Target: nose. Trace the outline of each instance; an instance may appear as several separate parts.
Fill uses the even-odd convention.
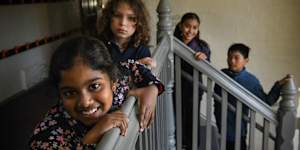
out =
[[[128,21],[127,18],[128,17],[122,16],[120,20],[120,24],[122,25],[126,25]]]
[[[82,108],[86,108],[90,106],[92,102],[92,97],[90,93],[86,92],[82,92],[80,95],[78,102],[78,107]]]
[[[192,28],[188,28],[188,33],[192,33]]]
[[[229,58],[228,61],[229,64],[234,64],[235,63],[235,59],[233,58]]]

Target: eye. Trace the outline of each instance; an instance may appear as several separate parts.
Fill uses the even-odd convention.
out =
[[[101,84],[97,83],[93,83],[89,85],[88,88],[90,91],[97,91],[101,89]]]
[[[77,95],[77,92],[74,90],[65,90],[61,92],[61,94],[64,99],[68,99],[73,97]]]
[[[128,16],[128,20],[135,23],[137,21],[137,17],[132,15],[133,16]]]
[[[122,14],[116,13],[115,14],[114,12],[113,17],[117,19],[121,19],[122,18]]]

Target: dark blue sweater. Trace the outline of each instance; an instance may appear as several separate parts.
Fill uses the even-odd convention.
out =
[[[128,48],[122,52],[121,51],[119,47],[116,43],[112,41],[107,41],[109,42],[105,42],[105,43],[108,48],[114,62],[118,63],[124,61],[129,60],[127,59],[132,59],[136,60],[141,59],[147,57],[151,57],[151,55],[150,51],[148,47],[144,45],[140,45],[137,47],[133,47],[130,43]]]
[[[241,85],[255,95],[265,102],[269,105],[271,105],[275,103],[278,99],[280,95],[280,86],[277,81],[268,94],[265,93],[259,81],[254,75],[250,73],[244,68],[242,71],[237,73],[232,71],[228,69],[222,69],[223,72]],[[236,115],[233,111],[228,111],[227,118],[227,141],[234,141],[235,139],[235,125]],[[216,118],[217,125],[219,129],[219,133],[220,132],[221,124],[221,103],[215,101],[215,109],[214,113]],[[247,122],[244,120],[242,120],[241,129],[241,136],[246,136],[247,132]],[[236,98],[230,94],[228,94],[228,103],[229,103],[235,107],[236,107]],[[243,115],[249,115],[249,109],[247,106],[243,105],[242,112],[243,110]],[[215,93],[221,96],[221,88],[220,86],[216,84],[215,89]]]

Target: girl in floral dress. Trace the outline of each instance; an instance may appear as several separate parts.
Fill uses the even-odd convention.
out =
[[[49,79],[56,88],[59,94],[60,99],[57,105],[50,109],[43,120],[37,125],[30,140],[30,145],[31,149],[95,149],[96,145],[107,131],[113,128],[120,128],[120,135],[125,135],[128,125],[128,117],[117,108],[126,100],[126,96],[135,96],[139,98],[149,97],[156,100],[156,97],[163,92],[164,88],[163,84],[146,68],[133,60],[129,60],[125,62],[120,63],[118,67],[113,63],[109,54],[104,44],[95,39],[87,37],[79,37],[64,42],[54,53],[50,62],[49,75]],[[123,68],[121,71],[132,72],[127,76],[119,77],[118,68]],[[137,90],[129,86],[131,83],[140,88]]]

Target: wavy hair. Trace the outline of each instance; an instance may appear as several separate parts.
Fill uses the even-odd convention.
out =
[[[149,13],[146,8],[144,4],[141,0],[109,0],[106,5],[106,6],[103,10],[102,14],[99,20],[98,21],[98,35],[100,39],[107,41],[113,39],[113,34],[111,28],[111,23],[113,15],[116,12],[119,5],[124,3],[129,5],[135,14],[137,19],[136,30],[132,36],[131,39],[131,46],[137,47],[141,44],[148,45],[148,44],[150,40],[150,30],[148,21],[150,17],[149,18]]]

